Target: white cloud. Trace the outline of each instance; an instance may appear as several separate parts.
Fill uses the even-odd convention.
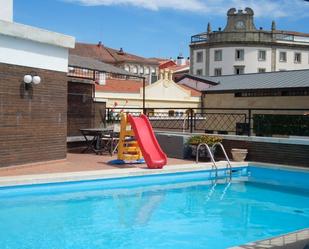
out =
[[[64,1],[70,2],[74,2],[79,3],[86,6],[96,6],[103,5],[107,6],[114,5],[130,5],[156,11],[163,8],[168,8],[178,10],[182,10],[197,11],[195,12],[202,11],[207,11],[208,8],[204,2],[199,0],[66,0]]]
[[[168,9],[205,13],[211,15],[222,15],[222,13],[226,13],[227,9],[232,7],[239,8],[251,7],[254,11],[256,16],[261,17],[309,17],[309,2],[302,0],[65,0],[63,1],[76,3],[87,6],[98,6],[103,5],[107,6],[116,5],[123,5],[139,7],[155,11],[162,9]]]

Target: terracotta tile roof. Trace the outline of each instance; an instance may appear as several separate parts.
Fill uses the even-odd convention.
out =
[[[95,90],[101,92],[105,92],[126,93],[139,93],[143,85],[142,81],[131,80],[113,79],[107,79],[106,81],[106,85],[100,85],[96,84],[95,86]],[[201,92],[197,90],[184,85],[178,85],[181,87],[185,89],[190,91],[192,97],[199,97],[201,96]]]
[[[190,61],[188,60],[187,59],[185,65],[177,65],[177,63],[175,61],[171,60],[167,60],[165,61],[161,61],[160,64],[159,68],[162,69],[168,69],[173,71],[174,72],[180,71],[182,70],[189,69],[190,65]]]
[[[190,63],[188,60],[185,65],[176,65],[169,68],[171,70],[174,72],[176,72],[184,70],[189,70],[190,64]]]
[[[70,49],[70,54],[78,55],[81,56],[85,57],[89,57],[108,63],[115,64],[123,62],[131,62],[147,64],[159,65],[158,61],[155,59],[150,59],[135,55],[118,50],[113,49],[105,46],[101,44],[76,43],[76,45],[74,49]]]
[[[159,64],[160,62],[159,69],[161,69],[170,68],[176,66],[177,64],[172,60],[168,60],[164,61],[160,61]]]
[[[143,85],[142,81],[131,80],[113,79],[107,79],[106,81],[106,85],[100,85],[96,84],[95,86],[95,90],[97,91],[106,92],[113,92],[120,93],[118,92],[125,93],[139,93],[140,91],[140,89]]]
[[[191,91],[191,96],[194,97],[199,97],[203,94],[201,92],[188,86],[184,85],[178,85],[185,89]]]
[[[74,49],[70,49],[70,54],[78,55],[79,56],[88,57],[102,61],[108,63],[114,63],[116,62],[114,57],[106,50],[104,46],[96,45],[92,44],[76,43],[75,47]]]
[[[172,59],[162,58],[153,57],[149,58],[149,59],[157,61],[159,63],[165,62],[170,60]]]

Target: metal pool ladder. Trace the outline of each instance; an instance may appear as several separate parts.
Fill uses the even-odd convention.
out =
[[[197,146],[196,159],[196,163],[200,162],[199,161],[199,150],[201,146],[205,146],[205,147],[207,150],[212,162],[212,169],[215,169],[216,177],[218,176],[218,168],[215,161],[214,157],[209,146],[205,143],[202,143]],[[226,160],[227,161],[226,170],[227,171],[229,172],[229,176],[231,179],[232,175],[232,167],[229,159],[222,143],[218,142],[219,143],[215,143],[211,148],[214,150],[217,146],[220,146],[221,150],[222,150]]]
[[[215,169],[215,175],[217,179],[218,173],[218,168],[217,166],[214,158],[210,148],[206,143],[202,143],[198,145],[196,151],[196,163],[200,162],[199,161],[199,151],[201,146],[205,146],[205,147],[207,150],[212,162],[212,169]]]

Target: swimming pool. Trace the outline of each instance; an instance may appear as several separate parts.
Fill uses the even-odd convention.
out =
[[[207,171],[114,179],[43,185],[0,188],[0,248],[21,249],[35,249],[40,248],[51,249],[120,248],[182,248],[225,248],[309,227],[309,175],[308,171],[256,166],[241,167],[234,171],[232,181],[208,179],[214,175]]]

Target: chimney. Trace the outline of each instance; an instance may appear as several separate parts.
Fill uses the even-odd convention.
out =
[[[13,22],[13,0],[0,0],[0,20],[8,21],[9,22]]]
[[[179,66],[187,65],[186,64],[186,59],[182,56],[181,52],[177,58],[176,64]]]
[[[119,55],[124,55],[125,54],[123,48],[120,48],[118,52]]]
[[[103,46],[101,41],[99,41],[97,45],[98,47],[102,47]],[[1,1],[2,0],[0,0],[0,1]]]

